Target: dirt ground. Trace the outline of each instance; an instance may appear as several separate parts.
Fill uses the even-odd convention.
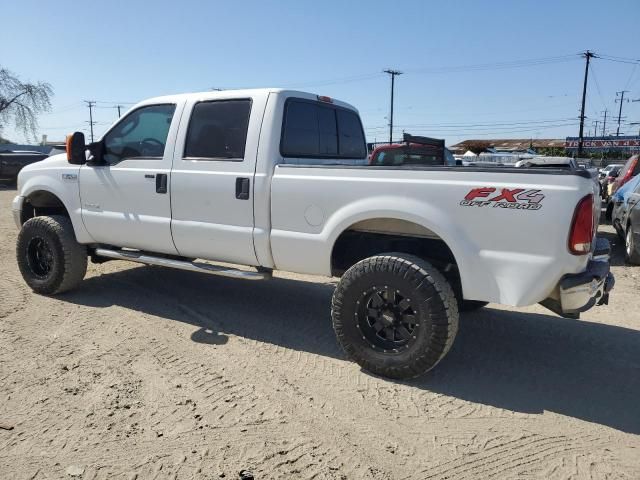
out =
[[[249,282],[119,262],[91,265],[80,290],[52,298],[34,295],[22,281],[13,256],[17,232],[9,212],[14,190],[0,186],[0,479],[213,478],[237,479],[240,470],[250,470],[257,479],[445,479],[640,479],[640,267],[624,266],[620,244],[609,226],[600,229],[615,244],[614,271],[617,281],[609,306],[592,309],[578,321],[559,318],[541,307],[509,309],[493,305],[461,318],[461,329],[452,351],[432,373],[417,381],[396,382],[374,377],[345,359],[335,341],[328,314],[333,285],[330,280],[281,274],[271,282]]]

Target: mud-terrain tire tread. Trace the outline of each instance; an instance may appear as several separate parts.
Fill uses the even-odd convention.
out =
[[[87,268],[87,251],[86,246],[79,244],[76,239],[71,221],[68,217],[59,215],[40,216],[29,219],[22,227],[18,237],[16,252],[18,265],[25,281],[34,292],[46,295],[53,295],[74,289],[84,278]],[[54,251],[54,260],[53,271],[46,280],[37,279],[32,274],[27,260],[26,251],[29,240],[36,234],[47,237]]]
[[[349,357],[355,361],[364,369],[379,375],[396,379],[407,379],[417,377],[432,369],[450,350],[458,330],[458,305],[453,289],[441,273],[427,261],[412,255],[393,252],[367,258],[350,267],[342,277],[333,295],[331,308],[333,327],[339,343]],[[406,353],[404,361],[395,355],[383,360],[369,345],[365,345],[361,336],[345,323],[353,321],[355,314],[355,303],[363,291],[363,284],[370,287],[374,284],[366,284],[366,276],[388,276],[390,284],[393,278],[409,282],[413,289],[411,296],[416,299],[423,308],[420,322],[429,322],[431,326],[430,335],[421,337]]]

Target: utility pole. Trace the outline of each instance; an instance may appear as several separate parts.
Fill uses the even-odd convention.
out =
[[[91,142],[94,142],[94,136],[93,127],[96,122],[93,121],[92,114],[92,110],[96,103],[95,101],[89,101],[85,100],[84,102],[86,103],[89,109],[90,121],[89,119],[90,130]]]
[[[616,92],[616,98],[619,94],[620,95],[620,99],[615,99],[616,104],[619,100],[620,104],[619,113],[618,117],[617,126],[616,136],[619,136],[621,119],[622,107],[624,100],[624,94],[629,92],[626,90],[622,90],[624,91]],[[627,102],[629,101],[627,98]]]
[[[396,70],[388,69],[383,71],[391,76],[391,96],[390,115],[390,119],[389,128],[390,126],[389,135],[389,144],[392,144],[393,126],[394,102],[394,84],[395,76],[403,74],[401,72]]]
[[[608,110],[606,108],[604,112],[600,112],[604,114],[604,118],[602,131],[602,135],[604,138],[605,134],[606,128],[606,123]]]
[[[585,115],[585,109],[587,86],[589,65],[591,57],[596,57],[594,53],[588,50],[582,55],[586,59],[584,80],[583,87],[581,108],[580,123],[579,133],[578,150],[577,156],[579,157],[582,155],[583,147],[583,140],[584,142],[583,134]]]
[[[120,119],[121,115],[121,105],[116,105],[115,109],[116,107],[118,112],[118,116]]]
[[[596,137],[597,136],[598,126],[599,121],[598,120],[594,120],[596,121],[592,122],[592,125],[594,125],[594,137]]]

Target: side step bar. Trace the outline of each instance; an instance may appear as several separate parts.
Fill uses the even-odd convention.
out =
[[[153,256],[142,252],[96,248],[95,255],[108,258],[120,260],[124,260],[151,265],[161,266],[190,271],[201,272],[234,278],[238,278],[248,280],[261,280],[270,279],[272,275],[270,271],[247,271],[224,267],[198,262],[194,262]]]

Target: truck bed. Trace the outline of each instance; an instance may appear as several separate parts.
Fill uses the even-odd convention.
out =
[[[331,273],[331,249],[341,232],[362,229],[375,230],[377,225],[389,225],[372,219],[396,218],[405,222],[404,228],[412,228],[426,238],[442,240],[451,251],[459,268],[465,299],[482,300],[517,306],[535,303],[547,298],[563,274],[581,272],[588,262],[588,255],[576,256],[569,253],[567,246],[568,235],[576,205],[587,192],[597,193],[588,172],[580,170],[454,167],[365,167],[338,165],[278,165],[273,176],[271,211],[272,228],[271,245],[274,263],[278,269],[326,275]]]

